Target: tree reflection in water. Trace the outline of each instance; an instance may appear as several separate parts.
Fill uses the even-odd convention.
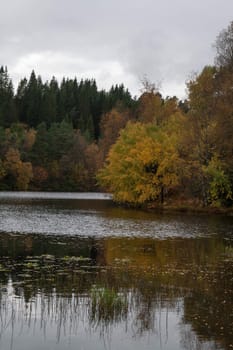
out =
[[[143,296],[140,289],[135,288],[131,290],[114,287],[98,287],[94,284],[89,291],[81,292],[77,289],[72,291],[72,293],[60,293],[58,289],[52,287],[50,292],[43,289],[36,293],[33,287],[32,280],[26,282],[27,284],[21,284],[13,286],[12,279],[8,283],[1,292],[0,309],[1,314],[0,333],[0,337],[3,337],[5,332],[11,333],[13,340],[15,325],[23,333],[32,328],[34,332],[39,330],[43,332],[45,338],[50,327],[56,327],[56,340],[59,342],[61,337],[73,334],[78,334],[80,324],[84,325],[88,328],[88,332],[98,331],[101,337],[110,337],[112,331],[118,323],[124,323],[124,327],[127,332],[129,326],[134,337],[139,337],[146,333],[155,333],[159,334],[161,326],[161,313],[165,311],[168,318],[168,311],[177,307],[180,303],[179,299],[170,302],[166,309],[159,297],[154,296],[146,291]],[[99,278],[97,283],[100,285]]]
[[[34,237],[25,237],[29,255],[22,256],[21,252],[22,236],[20,242],[15,240],[13,254],[7,256],[1,253],[0,264],[0,342],[7,338],[12,338],[8,348],[14,349],[14,343],[19,335],[26,335],[30,333],[42,333],[45,338],[49,338],[49,333],[54,332],[58,344],[65,338],[80,334],[81,330],[90,335],[97,333],[104,339],[106,348],[111,342],[111,337],[119,328],[139,340],[149,336],[160,338],[160,347],[165,348],[168,341],[173,338],[175,334],[169,334],[170,325],[175,322],[179,329],[180,349],[231,349],[233,344],[232,331],[233,327],[232,320],[233,263],[232,250],[229,242],[216,237],[212,239],[169,239],[165,240],[108,238],[101,241],[73,240],[70,247],[62,244],[56,245],[57,251],[54,255],[54,247],[48,239],[46,254],[38,255],[35,247],[38,242]],[[73,250],[75,246],[77,255],[69,255]],[[2,252],[8,248],[6,239]],[[9,240],[11,246],[13,242],[12,236]],[[95,248],[93,259],[93,244]],[[59,243],[63,243],[59,237]]]

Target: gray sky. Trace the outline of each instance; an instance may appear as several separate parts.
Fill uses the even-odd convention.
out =
[[[204,65],[213,63],[215,52],[212,45],[220,31],[226,28],[233,19],[233,0],[117,0],[8,0],[1,3],[0,35],[0,65],[7,65],[10,74],[15,84],[24,76],[28,77],[33,68],[44,79],[50,79],[53,75],[59,79],[64,76],[72,78],[95,78],[99,88],[109,88],[112,84],[123,83],[133,95],[139,95],[141,86],[140,81],[145,74],[152,83],[161,83],[161,90],[164,95],[176,95],[181,98],[185,97],[185,81],[190,77],[192,73],[200,71]]]

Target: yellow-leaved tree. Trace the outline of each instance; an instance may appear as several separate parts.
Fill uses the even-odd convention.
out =
[[[121,131],[120,136],[117,141],[110,150],[105,167],[98,173],[98,179],[101,185],[111,192],[115,201],[132,205],[140,205],[146,202],[157,200],[163,201],[165,193],[179,185],[182,171],[182,160],[180,159],[176,144],[176,138],[167,133],[165,129],[159,128],[153,124],[146,124],[129,122],[126,127]]]

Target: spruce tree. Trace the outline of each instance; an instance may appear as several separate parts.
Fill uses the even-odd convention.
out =
[[[14,94],[13,85],[11,80],[9,77],[7,67],[0,66],[0,126],[7,127],[8,127],[13,123],[17,121],[17,118],[15,105],[14,100]]]

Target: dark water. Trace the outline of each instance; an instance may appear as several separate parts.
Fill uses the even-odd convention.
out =
[[[0,195],[0,350],[62,350],[66,349],[95,350],[109,349],[113,350],[196,349],[233,349],[233,217],[154,214],[120,209],[114,206],[110,199],[104,195],[96,194],[80,194],[2,193]]]

